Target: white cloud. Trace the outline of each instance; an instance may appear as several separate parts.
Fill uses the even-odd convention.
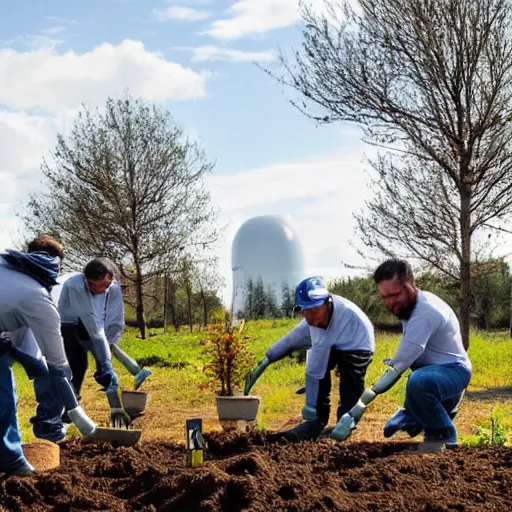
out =
[[[209,29],[202,33],[221,40],[232,40],[242,38],[249,35],[262,35],[269,31],[290,26],[300,21],[300,0],[238,0],[224,12],[226,17],[213,21]],[[332,19],[325,0],[306,0],[306,4],[319,14],[325,15],[328,19]],[[356,0],[349,0],[351,4],[356,4]]]
[[[245,170],[237,173],[219,173],[211,175],[209,182],[213,196],[223,204],[225,209],[233,210],[277,203],[287,200],[320,197],[327,191],[336,190],[340,187],[347,195],[346,200],[353,201],[353,196],[348,185],[359,184],[359,171],[362,167],[361,159],[363,158],[362,149],[358,151],[361,146],[355,138],[356,150],[346,154],[330,155],[303,161],[273,164],[261,168]]]
[[[18,112],[8,112],[0,110],[0,139],[2,143],[2,151],[0,151],[0,182],[1,186],[0,201],[0,250],[12,245],[22,227],[21,222],[14,216],[20,207],[27,200],[29,193],[40,187],[41,175],[39,170],[43,157],[47,156],[50,150],[56,144],[56,136],[58,132],[65,133],[69,130],[73,116],[72,112],[61,114],[57,116],[47,117]]]
[[[179,6],[171,6],[163,10],[154,9],[153,13],[157,20],[162,22],[169,21],[193,22],[205,20],[209,18],[213,15],[210,11],[194,9],[189,7]]]
[[[273,50],[252,52],[225,48],[212,45],[205,45],[199,47],[193,48],[193,54],[192,61],[200,62],[205,61],[214,61],[216,60],[234,62],[268,62],[276,60],[276,55]]]
[[[148,51],[140,41],[125,40],[117,45],[103,43],[87,53],[78,54],[73,51],[58,53],[55,48],[42,48],[27,52],[19,52],[12,49],[0,49],[0,104],[16,109],[40,108],[54,111],[77,108],[83,103],[94,104],[103,103],[106,96],[116,96],[128,88],[133,95],[156,101],[179,100],[204,97],[207,74],[196,72],[179,64],[166,60],[162,55]]]
[[[42,51],[40,50],[53,51],[64,41],[40,33],[38,34],[26,34],[17,36],[10,40],[0,42],[0,53],[2,50],[1,46],[8,47],[19,44],[27,48],[31,51]]]
[[[47,36],[54,35],[64,32],[66,29],[66,27],[62,25],[58,25],[60,26],[55,26],[46,28],[41,30],[42,34]]]
[[[78,21],[74,19],[58,17],[56,16],[45,16],[45,20],[53,22],[60,24],[66,25],[67,24],[73,24],[73,25],[78,23]]]
[[[285,27],[291,25],[299,20],[298,0],[239,0],[232,5],[226,12],[229,17],[213,21],[209,29],[205,33],[217,39],[226,40],[234,40],[249,35],[262,34],[270,30]]]

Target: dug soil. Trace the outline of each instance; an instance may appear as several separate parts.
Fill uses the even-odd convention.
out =
[[[264,433],[256,432],[249,434],[234,432],[205,435],[208,445],[203,466],[187,468],[185,448],[177,444],[150,442],[130,448],[99,444],[83,445],[76,439],[64,443],[61,448],[61,467],[38,476],[5,478],[0,481],[0,509],[12,511],[47,511],[110,510],[115,512],[132,511],[305,511],[496,511],[503,512],[512,511],[512,449],[505,447],[458,449],[435,455],[405,454],[404,450],[411,447],[411,443],[339,443],[326,439],[295,444],[274,440]]]

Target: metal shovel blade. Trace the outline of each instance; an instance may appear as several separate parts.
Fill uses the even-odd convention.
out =
[[[96,430],[91,434],[82,439],[83,443],[95,442],[96,441],[108,442],[114,445],[125,446],[133,446],[138,442],[142,434],[142,430],[101,427],[96,427]]]

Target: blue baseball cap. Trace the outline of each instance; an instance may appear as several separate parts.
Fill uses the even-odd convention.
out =
[[[317,276],[307,278],[300,282],[295,291],[295,311],[301,311],[314,308],[321,306],[329,295],[328,291],[322,277]]]

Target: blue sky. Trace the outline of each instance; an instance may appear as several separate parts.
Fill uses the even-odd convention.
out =
[[[284,90],[253,63],[272,65],[279,46],[286,52],[301,44],[298,0],[188,0],[174,1],[110,0],[74,1],[34,0],[4,3],[0,25],[0,179],[4,193],[0,203],[0,248],[11,245],[20,227],[12,214],[40,182],[39,165],[54,145],[57,132],[66,133],[81,102],[91,106],[102,105],[107,96],[121,95],[124,90],[162,104],[200,142],[217,166],[207,182],[213,201],[222,208],[221,220],[227,227],[218,249],[222,273],[230,287],[230,244],[241,222],[254,215],[283,213],[291,218],[304,247],[309,270],[332,277],[343,273],[341,259],[355,262],[358,258],[348,244],[353,228],[352,212],[361,208],[368,193],[364,184],[363,167],[364,147],[355,128],[348,126],[317,126],[287,102],[292,92]],[[323,0],[311,0],[316,8],[322,8]]]

